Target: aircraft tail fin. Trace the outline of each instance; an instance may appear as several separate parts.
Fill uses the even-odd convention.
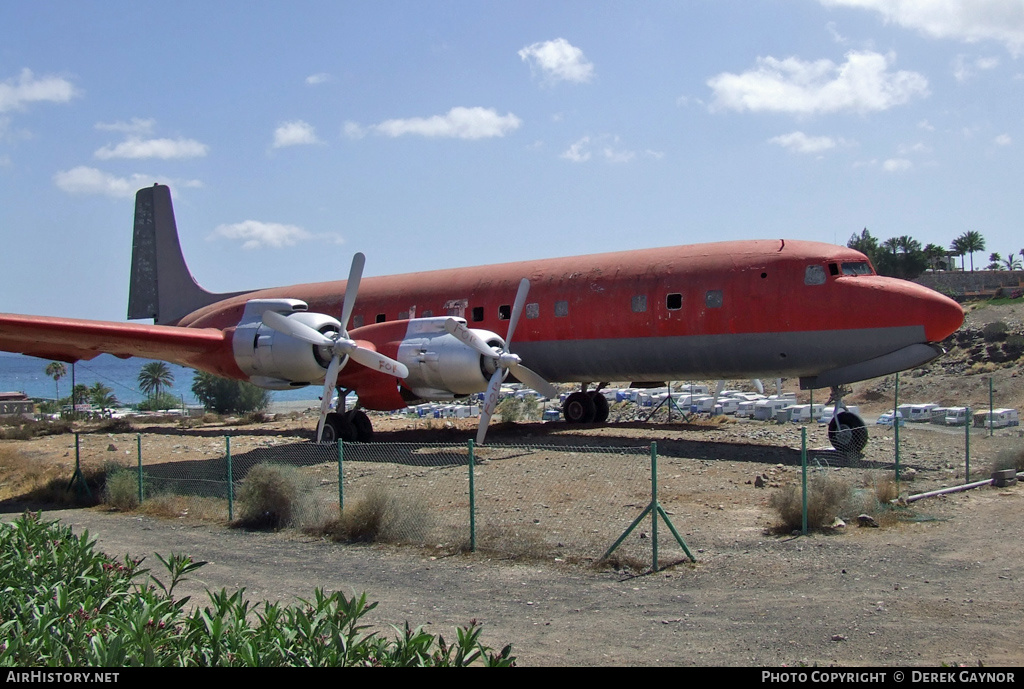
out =
[[[174,324],[191,312],[229,296],[209,292],[201,287],[192,276],[183,257],[176,226],[169,187],[161,184],[139,190],[136,195],[131,275],[127,318],[132,319],[153,318],[156,324]]]

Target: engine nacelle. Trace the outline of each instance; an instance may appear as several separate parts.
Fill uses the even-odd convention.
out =
[[[237,363],[254,384],[271,389],[286,389],[313,384],[322,384],[331,358],[330,352],[323,352],[320,348],[276,331],[264,325],[261,320],[264,311],[271,310],[301,322],[323,333],[340,331],[340,321],[325,314],[308,312],[305,302],[292,299],[265,299],[247,301],[241,323],[237,326],[233,338],[233,352]]]
[[[481,355],[449,333],[444,327],[447,317],[418,318],[409,322],[408,330],[398,349],[397,360],[407,366],[410,373],[402,384],[421,399],[450,399],[484,391],[494,370],[494,361]],[[505,341],[493,332],[481,330],[473,330],[490,346],[504,349]]]

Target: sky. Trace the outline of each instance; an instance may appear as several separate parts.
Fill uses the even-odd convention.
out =
[[[693,0],[625,2],[303,1],[277,2],[15,1],[0,3],[0,311],[122,321],[126,314],[134,192],[157,181],[171,186],[184,256],[199,284],[216,292],[345,278],[355,251],[367,254],[366,276],[733,239],[794,238],[844,244],[864,227],[881,240],[902,235],[945,246],[968,229],[982,233],[987,253],[1023,251],[1024,0]]]

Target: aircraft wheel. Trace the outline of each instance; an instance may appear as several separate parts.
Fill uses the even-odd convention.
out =
[[[325,420],[322,436],[322,442],[328,442],[333,443],[340,439],[344,442],[351,442],[356,440],[356,430],[349,418],[345,415],[332,412],[328,414]]]
[[[860,455],[867,443],[868,437],[867,429],[862,419],[852,412],[842,411],[829,422],[828,431],[828,437],[830,442],[837,451]]]
[[[565,420],[569,423],[589,423],[594,421],[596,414],[596,407],[594,401],[588,393],[582,392],[574,392],[564,402],[562,410]]]
[[[361,410],[353,410],[346,414],[351,424],[354,428],[355,436],[353,440],[364,443],[371,442],[374,434],[372,423],[366,413]]]
[[[607,399],[599,392],[593,391],[587,393],[593,402],[595,407],[595,415],[593,421],[596,423],[603,423],[607,421],[609,414],[609,405]]]

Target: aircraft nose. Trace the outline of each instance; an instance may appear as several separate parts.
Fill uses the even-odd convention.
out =
[[[960,304],[948,297],[937,292],[924,288],[927,293],[922,296],[927,302],[925,325],[926,336],[929,342],[940,342],[958,330],[964,321],[964,313]]]

